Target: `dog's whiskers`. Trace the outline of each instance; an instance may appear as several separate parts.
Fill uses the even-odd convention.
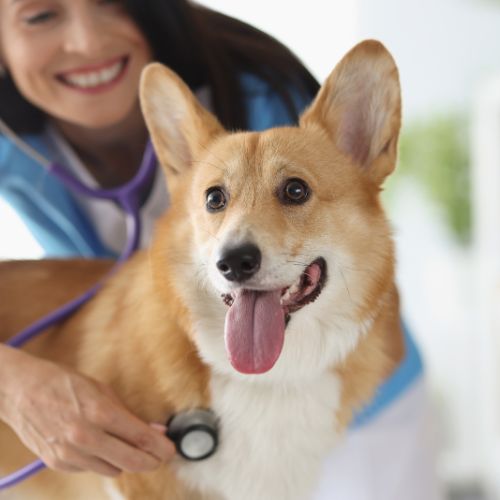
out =
[[[343,269],[353,272],[358,273],[362,273],[369,274],[370,272],[370,270],[357,267],[350,266],[346,265],[343,265]]]
[[[298,261],[287,260],[286,262],[287,264],[291,264],[297,266],[307,268],[309,264]]]
[[[337,266],[342,279],[344,284],[344,286],[347,292],[347,294],[350,300],[354,303],[353,299],[350,292],[345,275],[341,266],[337,263]]]

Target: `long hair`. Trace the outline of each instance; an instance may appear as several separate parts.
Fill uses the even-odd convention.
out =
[[[312,97],[318,90],[318,83],[293,53],[272,37],[249,25],[230,17],[184,0],[124,0],[126,8],[150,44],[155,59],[170,67],[194,90],[204,85],[209,85],[215,113],[223,125],[230,129],[245,129],[247,120],[239,77],[240,73],[251,73],[265,81],[282,99],[292,118],[296,118],[300,110],[295,109],[292,94],[298,94],[306,99]],[[35,133],[41,130],[45,121],[45,114],[26,100],[18,91],[10,77],[0,78],[0,115],[17,133]]]

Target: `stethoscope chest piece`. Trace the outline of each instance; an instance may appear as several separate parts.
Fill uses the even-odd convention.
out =
[[[168,421],[166,434],[174,443],[179,454],[186,459],[192,461],[204,460],[214,454],[218,445],[218,432],[217,419],[215,415],[211,410],[201,409],[193,409],[175,415]]]

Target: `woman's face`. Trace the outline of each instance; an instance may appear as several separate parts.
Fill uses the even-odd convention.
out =
[[[19,90],[26,99],[56,119],[89,128],[108,127],[119,123],[127,117],[136,106],[139,79],[142,68],[151,60],[152,54],[148,43],[125,10],[121,0],[0,0],[0,60],[9,72]]]

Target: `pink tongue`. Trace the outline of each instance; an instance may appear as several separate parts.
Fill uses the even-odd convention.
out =
[[[233,303],[226,314],[225,325],[225,342],[230,361],[234,368],[242,373],[251,374],[264,373],[272,368],[280,355],[284,341],[285,319],[283,309],[280,303],[281,291],[260,292],[244,290],[236,293]]]

